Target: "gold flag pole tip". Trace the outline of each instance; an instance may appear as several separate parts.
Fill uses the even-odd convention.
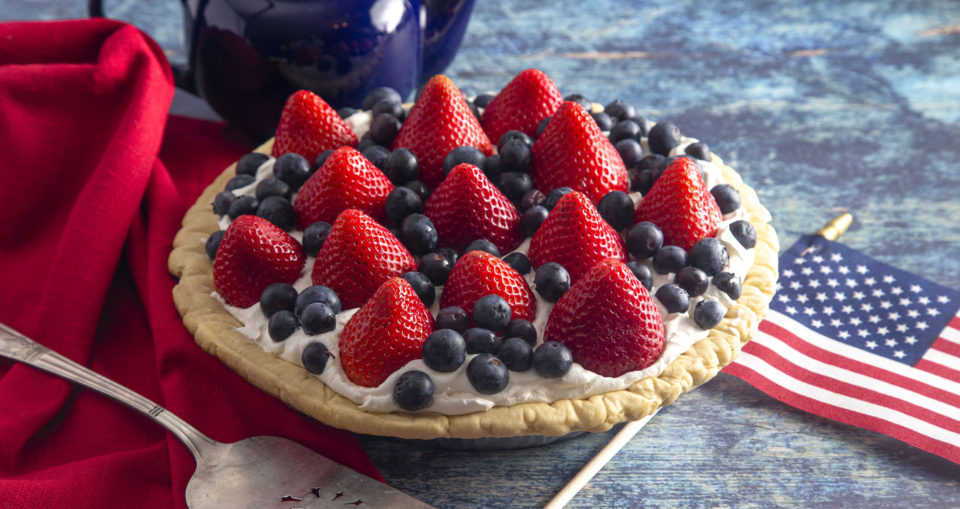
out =
[[[826,225],[816,232],[816,235],[820,236],[828,240],[835,241],[843,234],[846,232],[852,223],[853,217],[849,212],[844,212],[844,213],[836,217],[826,224]]]

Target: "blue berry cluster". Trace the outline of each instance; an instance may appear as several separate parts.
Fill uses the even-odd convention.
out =
[[[213,204],[214,212],[219,215],[226,215],[233,219],[245,214],[258,215],[288,232],[296,226],[297,218],[291,200],[292,196],[312,174],[313,169],[303,156],[292,153],[282,155],[273,162],[273,176],[262,179],[254,190],[254,196],[246,195],[236,196],[233,191],[252,185],[256,182],[256,175],[261,165],[269,160],[268,156],[258,153],[248,153],[239,160],[236,166],[236,176],[228,181],[224,190],[215,196]]]
[[[276,342],[284,341],[300,327],[308,335],[317,335],[334,330],[337,324],[336,316],[341,310],[341,301],[332,289],[320,285],[310,286],[299,293],[291,284],[281,283],[272,283],[265,288],[260,297],[260,309],[268,319],[268,332],[272,340]],[[302,360],[305,368],[312,373],[322,372],[329,354],[321,342],[313,342],[302,353]]]

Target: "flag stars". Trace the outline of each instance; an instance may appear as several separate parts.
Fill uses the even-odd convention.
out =
[[[923,321],[916,323],[916,328],[923,330],[927,329],[929,327],[926,322],[921,322]]]
[[[905,342],[910,345],[917,343],[917,339],[913,336],[908,336],[905,338]]]
[[[922,288],[918,285],[915,284],[910,286],[910,291],[914,293],[920,293],[922,290]]]
[[[823,313],[828,316],[832,316],[833,315],[835,311],[833,307],[831,306],[825,306],[823,309]]]
[[[820,292],[816,295],[815,299],[819,301],[819,302],[823,302],[827,300],[828,298],[825,292]]]
[[[857,286],[857,282],[854,279],[848,278],[845,281],[845,285],[852,288]]]
[[[875,349],[879,346],[878,345],[875,341],[869,340],[871,341],[866,341],[865,344],[866,347],[871,349]]]
[[[842,323],[839,319],[831,319],[830,324],[831,326],[835,327],[839,327],[843,324]]]
[[[779,294],[778,296],[778,300],[785,303],[790,301],[791,300],[789,296],[785,294]]]
[[[785,310],[792,315],[797,313],[798,312],[796,308],[792,306],[787,306]]]
[[[900,332],[905,332],[909,329],[908,328],[906,324],[898,324],[896,327],[897,331]]]
[[[843,330],[842,330],[838,332],[838,337],[845,340],[849,338],[851,336],[850,335],[847,331]]]
[[[863,322],[857,317],[852,317],[849,321],[850,324],[854,326],[858,326]]]
[[[880,322],[880,317],[876,315],[871,315],[868,319],[869,322],[875,324]]]
[[[808,286],[812,288],[818,288],[822,285],[821,284],[818,280],[814,279],[812,279],[808,282]]]
[[[876,282],[875,278],[871,277],[869,277],[864,279],[864,283],[869,286],[871,286],[875,284]]]
[[[880,303],[880,307],[884,309],[888,309],[892,307],[892,303],[891,303],[888,301],[883,301]]]
[[[873,306],[869,303],[865,303],[861,305],[861,310],[864,311],[869,312],[873,310]]]
[[[905,353],[903,351],[899,350],[896,350],[893,355],[894,355],[896,358],[901,359],[905,357]]]
[[[782,273],[783,276],[789,278],[789,277],[793,277],[795,273],[793,270],[789,269],[785,269]]]
[[[894,282],[895,280],[895,278],[891,275],[884,275],[882,279],[884,283],[885,283],[889,284]]]
[[[839,253],[834,253],[832,254],[831,255],[831,260],[835,262],[843,261],[842,260],[843,258],[841,254]]]
[[[846,298],[845,294],[841,292],[835,292],[834,297],[837,301],[841,302],[845,300]]]
[[[903,289],[900,287],[894,287],[891,289],[891,293],[895,295],[899,295],[903,293]]]
[[[801,265],[805,263],[807,261],[802,257],[797,257],[795,260],[795,264]]]
[[[831,274],[833,271],[830,266],[825,265],[820,268],[820,272],[826,275],[827,274]]]
[[[911,309],[907,311],[908,316],[911,318],[915,318],[919,317],[919,312],[913,309]]]
[[[922,296],[917,299],[918,303],[922,305],[926,305],[930,303],[930,299],[926,296]]]
[[[800,289],[801,285],[802,284],[798,281],[792,281],[790,284],[790,288],[796,290]]]
[[[811,316],[816,314],[814,308],[810,307],[805,307],[804,310],[804,314]]]
[[[865,329],[858,329],[857,334],[861,337],[865,337],[869,336],[869,332]]]
[[[857,291],[853,293],[853,297],[858,300],[861,300],[865,298],[865,294],[863,292]]]
[[[823,256],[817,255],[812,258],[812,260],[816,263],[822,263],[824,260]]]
[[[888,315],[888,319],[893,320],[898,320],[901,316],[898,312],[894,311],[895,312],[890,312]]]
[[[882,289],[878,288],[872,290],[872,293],[871,291],[873,297],[882,297],[886,294],[885,293]]]
[[[805,294],[799,294],[796,298],[797,301],[801,303],[806,303],[809,299],[809,297]]]
[[[906,298],[903,298],[899,299],[899,305],[902,306],[908,306],[913,303],[912,302],[910,299]]]
[[[827,285],[833,288],[837,287],[840,283],[836,280],[838,279],[831,278],[827,280]]]
[[[938,296],[937,300],[940,304],[941,303],[945,304],[951,301],[950,300],[947,296]]]
[[[845,275],[849,273],[850,271],[850,269],[846,266],[841,265],[841,266],[838,267],[838,272]]]
[[[889,339],[885,340],[885,345],[890,347],[894,347],[898,344],[896,340],[894,339]]]
[[[940,314],[940,313],[937,309],[933,308],[927,308],[926,311],[927,314],[931,316],[936,316]]]
[[[813,273],[813,269],[812,269],[809,267],[804,267],[801,269],[801,273],[804,275],[810,275]]]
[[[818,328],[822,327],[823,325],[822,321],[820,320],[812,320],[811,323],[812,326]]]
[[[843,312],[849,314],[853,312],[853,307],[849,305],[846,305],[841,308],[842,313]]]
[[[856,267],[856,271],[861,274],[864,274],[868,272],[868,270],[866,266],[864,265],[859,265]]]
[[[877,333],[880,335],[887,335],[889,332],[888,328],[884,327],[880,327],[877,329]]]

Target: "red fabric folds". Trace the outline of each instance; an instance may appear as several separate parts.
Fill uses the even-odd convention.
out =
[[[322,425],[261,392],[197,347],[173,306],[171,291],[175,281],[167,272],[167,257],[186,208],[221,170],[251,148],[224,139],[221,124],[167,116],[174,85],[161,48],[134,27],[107,20],[0,24],[0,320],[70,358],[153,399],[217,440],[231,441],[262,434],[285,436],[372,477],[380,478],[353,435]],[[186,449],[164,430],[129,408],[27,366],[0,359],[0,505],[7,507],[184,507],[184,488],[196,465]]]

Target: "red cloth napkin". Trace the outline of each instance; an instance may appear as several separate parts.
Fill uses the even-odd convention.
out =
[[[170,295],[175,281],[167,271],[167,258],[184,212],[215,175],[250,148],[223,140],[221,124],[167,116],[174,89],[169,68],[160,48],[134,27],[108,20],[0,24],[0,320],[54,350],[158,402],[215,439],[227,442],[262,434],[285,436],[374,478],[381,479],[352,434],[321,425],[253,387],[197,346],[182,324]],[[196,464],[185,448],[165,430],[131,409],[28,366],[0,359],[0,507],[185,507],[184,490]]]

